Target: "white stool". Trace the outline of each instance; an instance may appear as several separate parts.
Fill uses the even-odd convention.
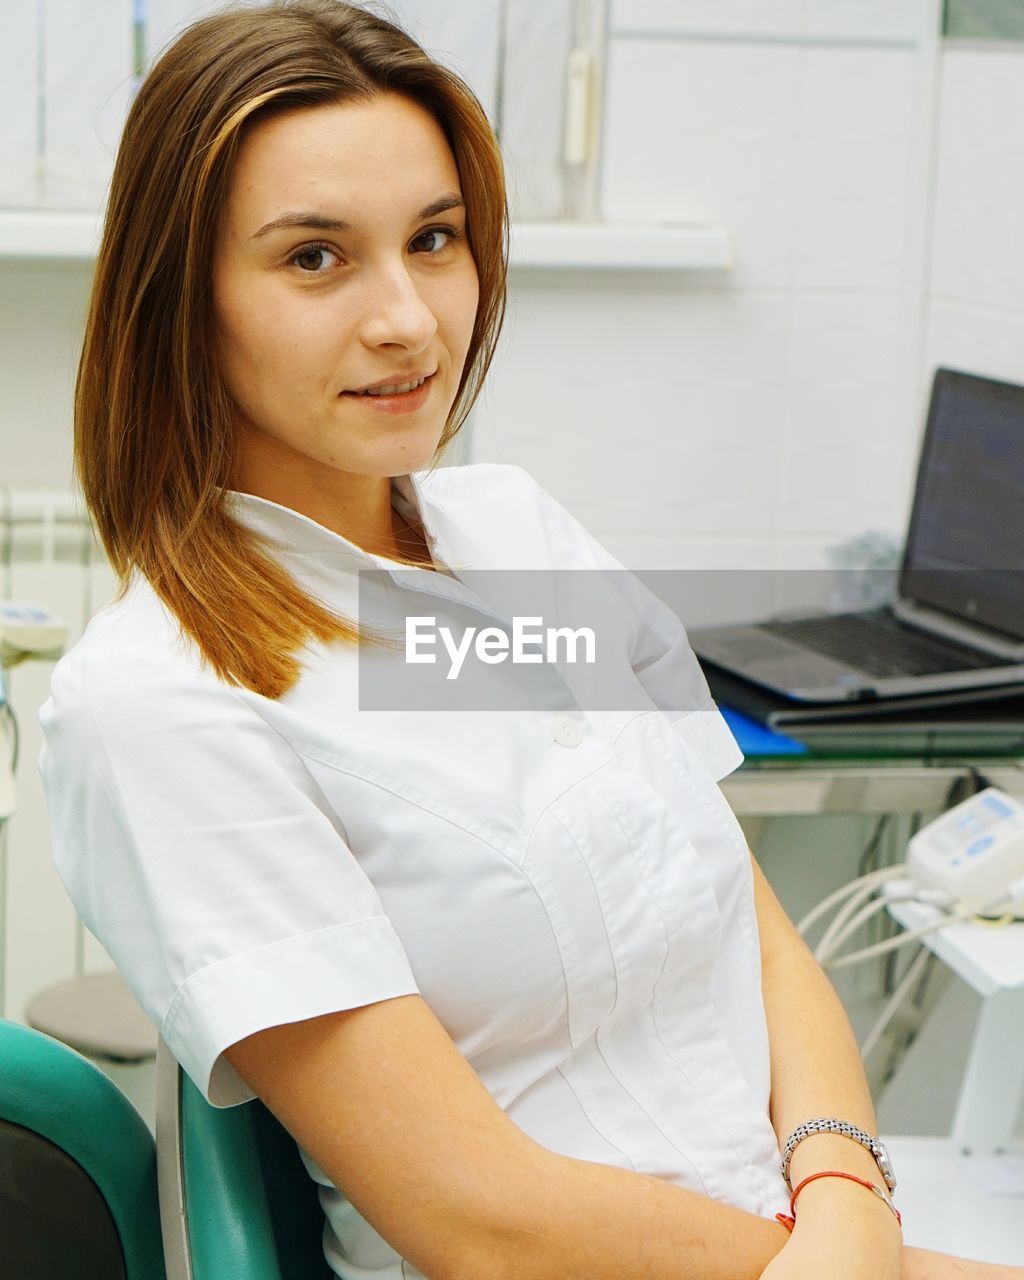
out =
[[[28,1025],[62,1042],[94,1062],[126,1095],[155,1134],[157,1029],[139,1005],[118,972],[113,970],[85,975],[58,983],[37,993],[27,1004],[25,1018]]]

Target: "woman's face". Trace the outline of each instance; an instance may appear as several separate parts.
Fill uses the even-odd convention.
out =
[[[430,463],[455,398],[467,353],[479,297],[477,271],[468,245],[458,170],[444,134],[427,110],[390,93],[370,102],[297,109],[255,124],[239,147],[219,235],[212,286],[222,374],[238,410],[239,442],[233,484],[278,500],[307,485],[334,491],[352,484],[355,476],[402,475]],[[431,375],[422,390],[388,399],[353,394],[371,384],[402,384],[425,373]]]

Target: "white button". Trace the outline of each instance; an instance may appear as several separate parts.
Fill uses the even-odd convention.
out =
[[[583,729],[581,724],[570,716],[564,714],[553,717],[551,728],[554,739],[559,745],[569,748],[577,747],[583,739]]]

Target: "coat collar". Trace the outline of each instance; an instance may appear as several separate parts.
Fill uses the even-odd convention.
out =
[[[347,562],[353,570],[368,569],[408,572],[410,567],[379,554],[368,552],[350,540],[291,508],[258,496],[234,490],[224,490],[225,508],[234,519],[258,534],[271,550],[279,554],[330,558],[335,564]],[[431,495],[433,470],[392,477],[392,504],[408,519],[418,520],[422,525],[434,561],[448,565],[450,550],[447,532],[452,523],[435,496]]]

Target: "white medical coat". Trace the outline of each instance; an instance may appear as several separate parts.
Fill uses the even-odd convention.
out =
[[[259,1029],[416,992],[422,995],[497,1102],[524,1131],[552,1151],[652,1174],[766,1217],[786,1207],[776,1139],[768,1118],[769,1061],[751,873],[745,841],[716,784],[742,757],[712,700],[675,719],[658,711],[411,714],[357,710],[354,647],[333,645],[314,650],[296,687],[275,701],[215,678],[144,579],[94,617],[82,639],[58,664],[41,718],[45,734],[41,765],[52,820],[55,866],[83,921],[105,947],[184,1069],[213,1106],[233,1106],[254,1097],[222,1052]],[[392,495],[399,510],[422,521],[436,564],[492,568],[605,568],[618,564],[519,467],[478,464],[395,478]],[[357,612],[356,570],[382,567],[429,592],[442,576],[369,554],[309,519],[261,498],[231,493],[231,509],[308,589],[350,617]],[[303,1151],[324,1207],[326,1259],[343,1280],[397,1280],[415,1275]],[[632,662],[638,672],[656,670],[665,639],[639,634]]]

